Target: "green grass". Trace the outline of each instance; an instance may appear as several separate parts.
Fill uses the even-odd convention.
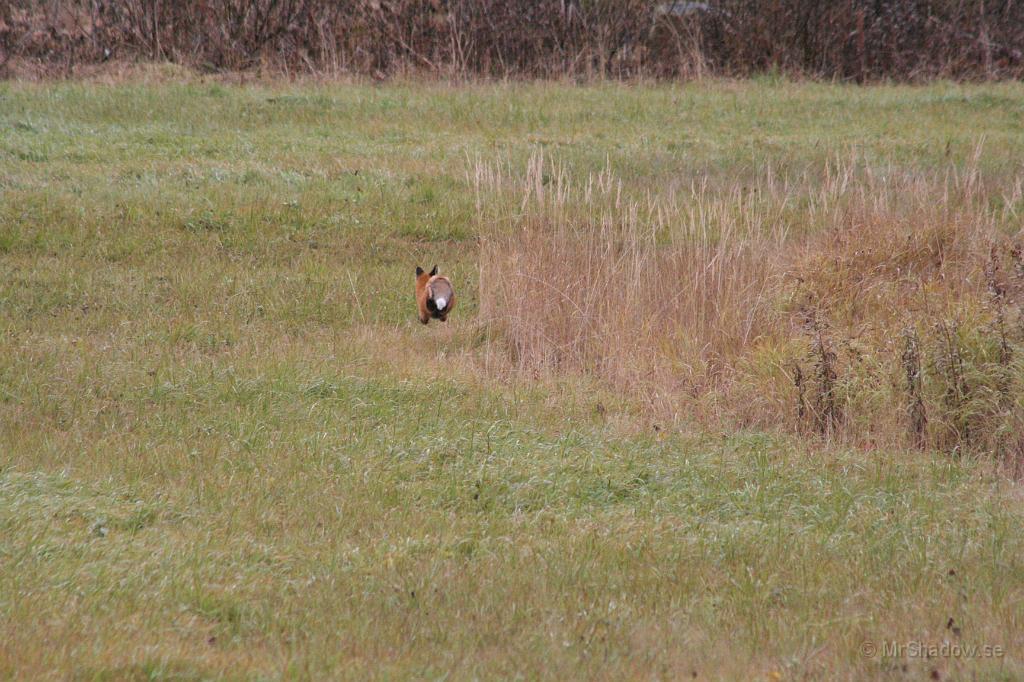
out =
[[[830,159],[855,154],[876,170],[962,168],[982,142],[979,173],[996,186],[1020,175],[1024,149],[1024,86],[1014,85],[855,88],[814,84],[720,83],[704,86],[231,86],[193,81],[161,84],[0,84],[0,676],[61,679],[470,678],[751,678],[1016,679],[1024,675],[1024,537],[1020,487],[983,459],[888,451],[852,451],[774,434],[653,427],[641,408],[590,381],[499,380],[481,368],[482,324],[476,319],[477,213],[469,174],[476,159],[505,159],[516,168],[540,147],[580,177],[608,166],[635,192],[707,182],[710,188],[772,172],[811,178],[794,189],[793,212]],[[419,326],[412,301],[413,268],[438,263],[462,297],[449,325]],[[995,658],[864,656],[862,642],[941,642],[1003,647]]]

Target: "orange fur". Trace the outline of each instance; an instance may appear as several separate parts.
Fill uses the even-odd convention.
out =
[[[449,278],[437,274],[436,265],[430,273],[425,272],[422,268],[417,267],[416,288],[416,296],[420,322],[427,325],[431,318],[446,322],[448,316],[455,305],[456,297]],[[441,289],[449,294],[444,311],[438,311],[432,306],[436,291]]]

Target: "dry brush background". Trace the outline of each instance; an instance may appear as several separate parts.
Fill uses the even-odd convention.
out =
[[[0,7],[0,67],[12,72],[70,75],[78,68],[108,61],[169,61],[209,71],[255,70],[278,74],[350,74],[381,77],[411,72],[439,77],[567,77],[596,78],[737,76],[770,71],[819,78],[849,80],[919,80],[938,76],[976,79],[1020,77],[1024,70],[1024,6],[1012,0],[848,0],[840,2],[809,0],[714,0],[707,2],[632,0],[353,0],[345,3],[322,0],[67,0],[13,0]]]

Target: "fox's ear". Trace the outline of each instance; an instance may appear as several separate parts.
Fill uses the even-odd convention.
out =
[[[438,274],[438,269],[436,265],[434,265],[430,273],[429,273],[432,277]]]
[[[421,267],[417,266],[416,269],[416,275],[418,276],[422,275],[424,271]]]

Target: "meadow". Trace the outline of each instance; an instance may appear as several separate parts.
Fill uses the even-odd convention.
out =
[[[115,82],[0,83],[0,677],[7,679],[953,679],[1010,680],[1024,677],[1023,338],[1019,232],[1024,211],[1024,85],[999,83],[859,87],[762,79],[682,84],[226,83],[167,67]],[[461,299],[448,324],[419,325],[413,300],[413,269],[438,264]],[[957,645],[958,656],[892,652],[888,644]]]

